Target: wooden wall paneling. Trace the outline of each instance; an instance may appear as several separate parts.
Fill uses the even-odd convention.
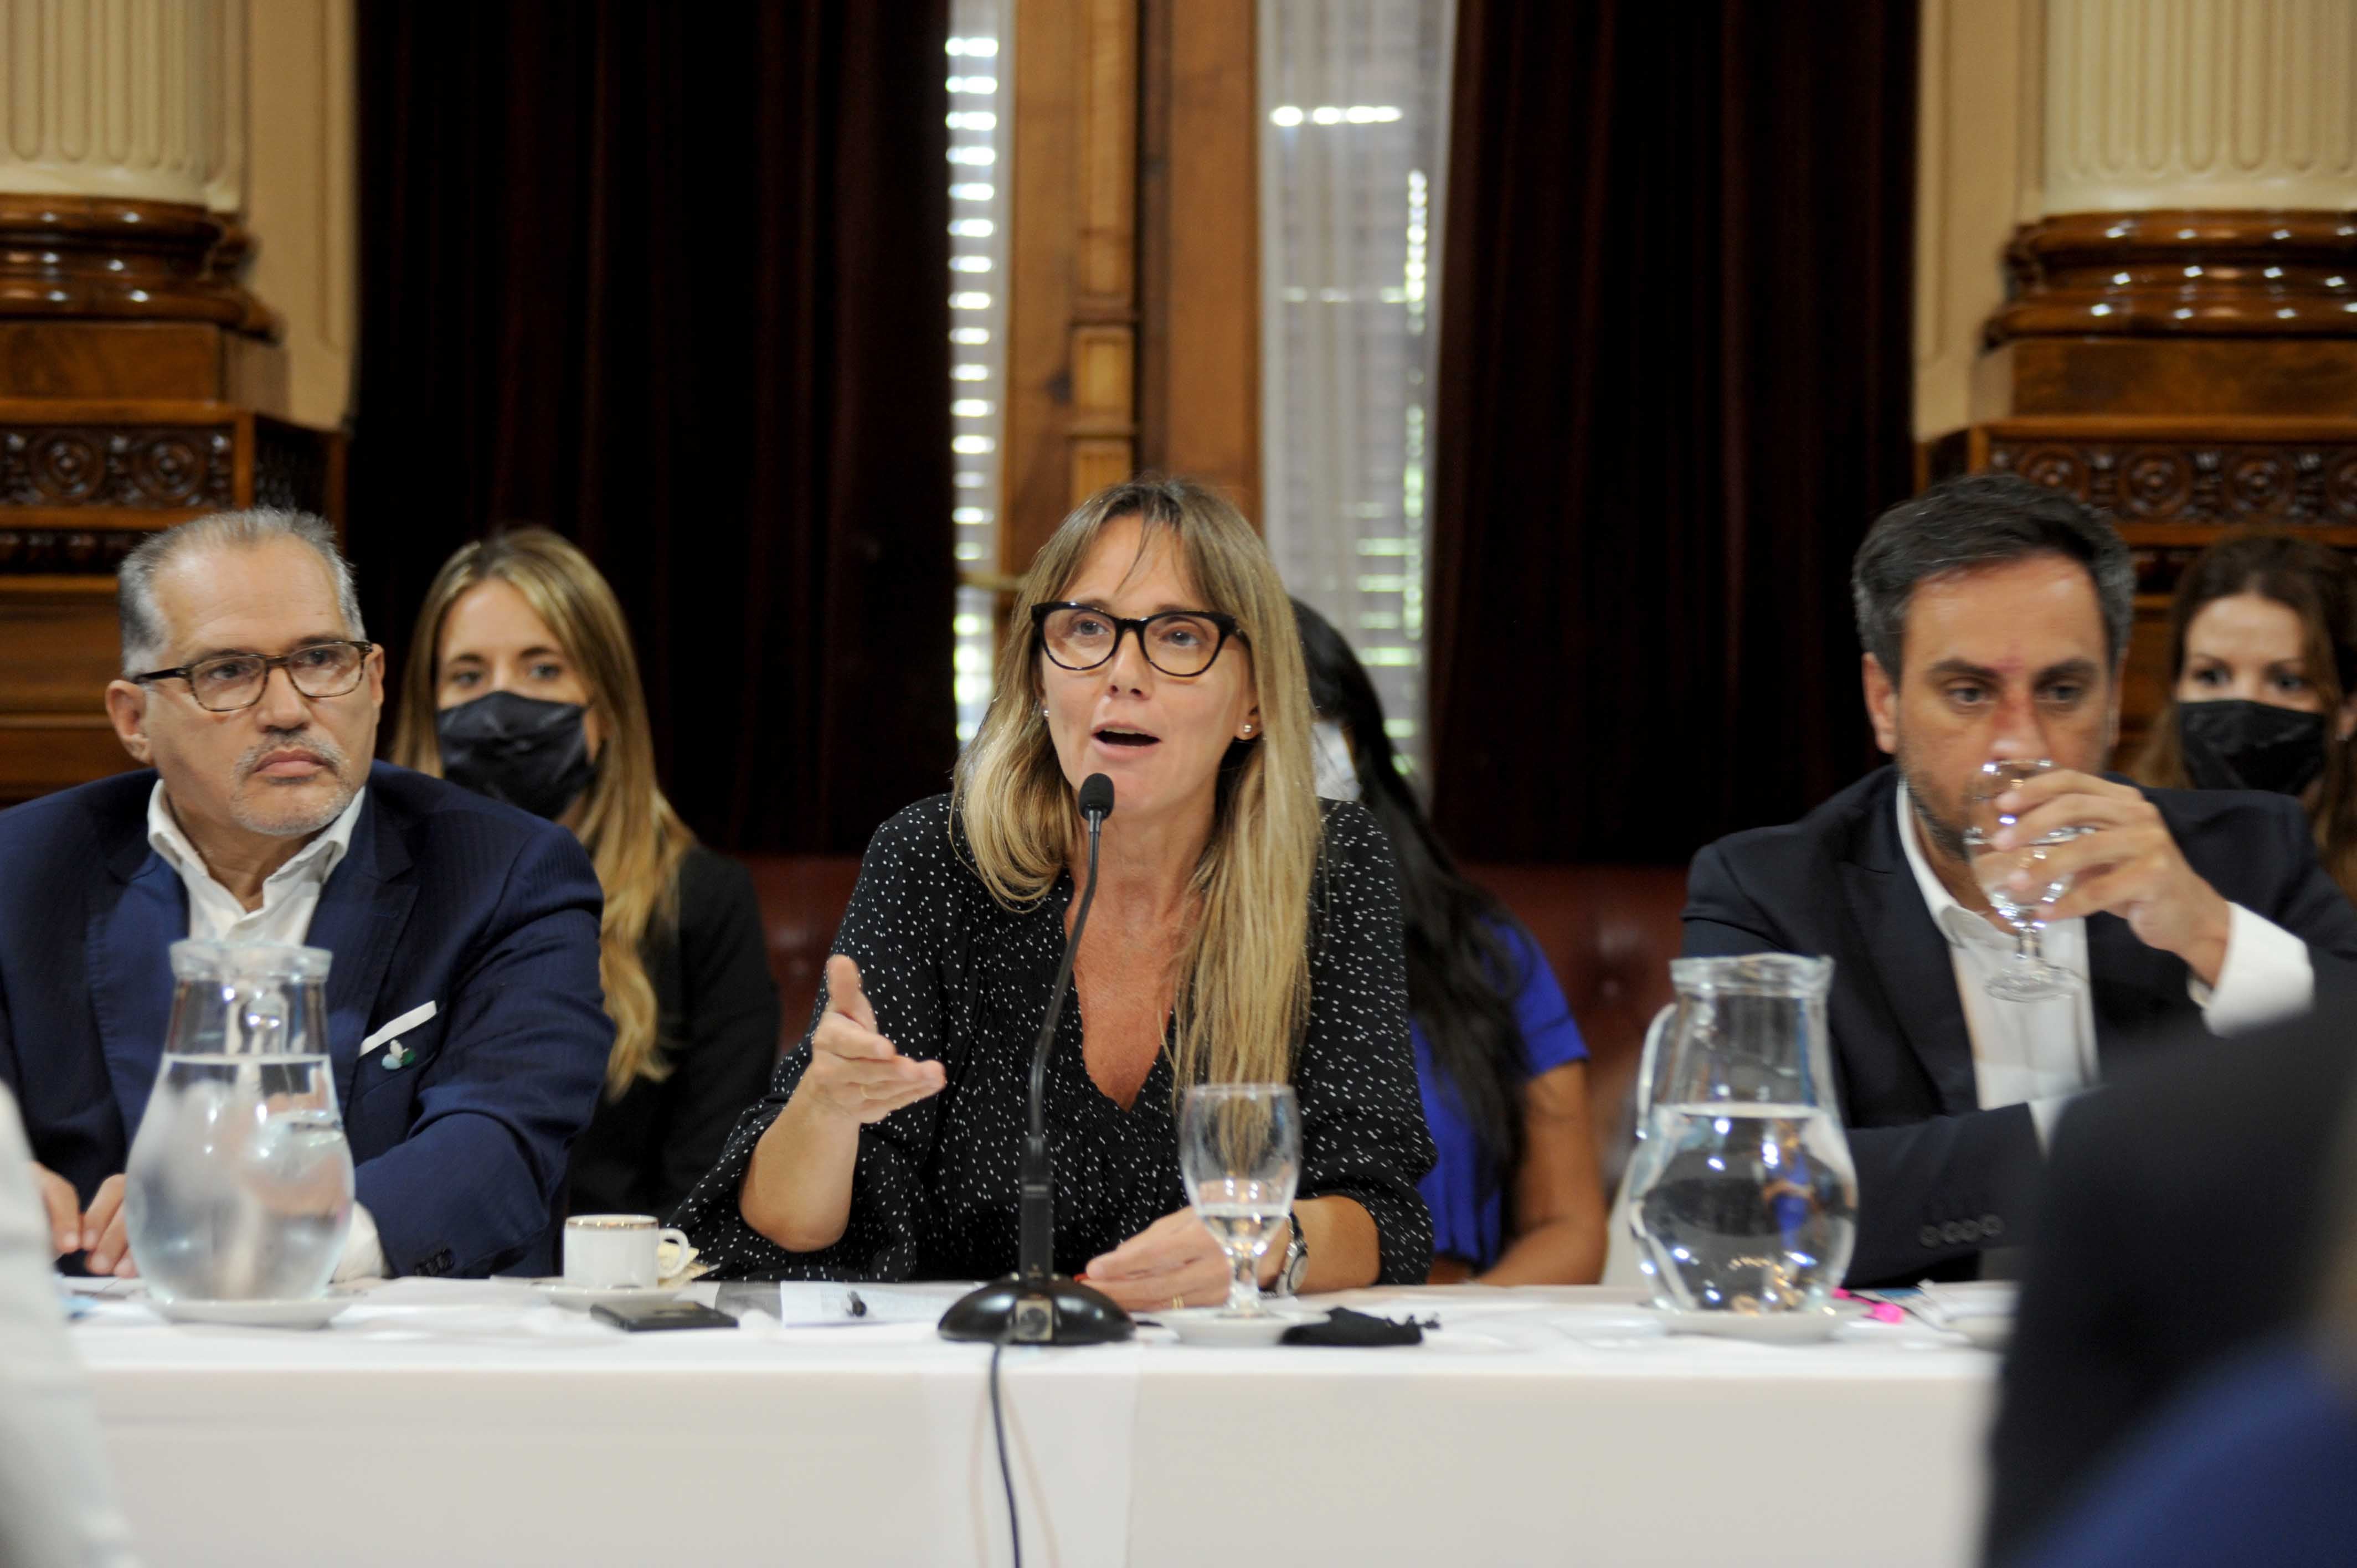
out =
[[[1073,504],[1095,489],[1126,477],[1135,467],[1137,0],[1028,0],[1017,5],[1012,78],[1015,123],[1011,200],[999,575],[1019,575]]]
[[[224,332],[211,324],[176,322],[96,322],[74,320],[0,319],[0,397],[188,400],[218,398],[225,386]]]
[[[1254,0],[1142,0],[1140,211],[1141,322],[1138,456],[1141,467],[1190,475],[1220,485],[1258,527],[1262,477],[1260,385],[1259,114],[1256,84],[1257,7]]]
[[[60,575],[38,577],[0,575],[0,668],[7,671],[5,707],[0,707],[0,804],[19,800],[135,766],[117,741],[103,709],[103,687],[118,665],[118,636],[112,575]]]

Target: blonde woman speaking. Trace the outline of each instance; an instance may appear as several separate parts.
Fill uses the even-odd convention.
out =
[[[1074,789],[1095,772],[1112,779],[1119,804],[1103,827],[1100,878],[1046,1083],[1046,1123],[1056,1183],[1055,1263],[1132,1309],[1224,1302],[1231,1275],[1217,1242],[1186,1207],[1174,1120],[1178,1091],[1198,1082],[1291,1081],[1303,1109],[1303,1162],[1294,1243],[1264,1262],[1264,1282],[1312,1291],[1422,1281],[1430,1263],[1431,1223],[1415,1185],[1431,1162],[1405,1018],[1400,903],[1383,832],[1356,804],[1321,806],[1313,790],[1309,703],[1290,604],[1263,543],[1234,509],[1197,485],[1170,479],[1114,486],[1078,508],[1039,553],[1015,607],[989,714],[961,763],[953,792],[903,810],[871,842],[813,1024],[678,1219],[726,1276],[976,1280],[1006,1273],[1017,1261],[1017,1168],[1032,1050],[1070,924],[1086,842]]]

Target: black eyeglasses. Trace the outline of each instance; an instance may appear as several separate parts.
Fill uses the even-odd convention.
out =
[[[210,712],[226,713],[251,707],[262,698],[272,670],[284,667],[298,693],[318,700],[348,694],[358,686],[373,643],[363,640],[337,640],[307,645],[286,655],[224,654],[192,664],[128,676],[132,682],[144,684],[174,678],[186,681],[198,705]]]
[[[1123,633],[1134,633],[1148,663],[1162,673],[1179,677],[1197,676],[1209,669],[1230,639],[1247,643],[1234,618],[1216,611],[1170,611],[1142,618],[1117,618],[1092,605],[1066,602],[1034,605],[1031,611],[1036,632],[1048,657],[1061,668],[1079,671],[1098,668],[1114,658]]]

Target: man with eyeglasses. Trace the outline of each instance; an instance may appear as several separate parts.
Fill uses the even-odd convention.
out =
[[[561,828],[441,781],[371,760],[383,694],[383,654],[364,638],[350,571],[325,521],[296,512],[253,510],[212,515],[159,533],[126,558],[118,578],[124,674],[106,689],[107,712],[126,751],[145,768],[0,812],[0,871],[15,895],[0,902],[0,1076],[20,1101],[57,1252],[97,1274],[135,1273],[125,1238],[122,1172],[157,1068],[174,991],[167,950],[180,938],[307,944],[329,950],[328,1047],[357,1173],[357,1208],[338,1278],[414,1273],[465,1275],[551,1267],[553,1201],[570,1142],[590,1117],[612,1037],[598,981],[599,885],[579,843]]]

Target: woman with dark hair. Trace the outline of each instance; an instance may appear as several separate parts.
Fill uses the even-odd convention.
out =
[[[2139,782],[2170,788],[2262,789],[2298,796],[2307,810],[2325,868],[2345,891],[2357,894],[2357,566],[2337,550],[2289,533],[2254,530],[2235,534],[2210,547],[2189,566],[2179,585],[2170,613],[2171,695],[2133,770]]]
[[[1313,707],[1319,794],[1360,800],[1386,832],[1396,860],[1401,891],[1412,1037],[1437,1163],[1419,1185],[1436,1227],[1433,1283],[1586,1283],[1598,1279],[1606,1251],[1606,1209],[1587,1112],[1585,1046],[1543,951],[1501,903],[1460,873],[1399,771],[1379,697],[1346,640],[1314,610],[1295,600]]]

